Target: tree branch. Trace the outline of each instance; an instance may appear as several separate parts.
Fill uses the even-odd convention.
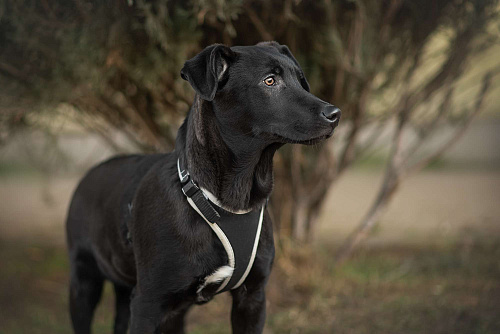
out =
[[[265,29],[265,25],[260,19],[256,13],[251,6],[252,5],[246,5],[245,8],[247,12],[248,16],[257,30],[261,36],[262,40],[266,41],[270,41],[274,40],[274,38],[272,34],[268,32],[266,28]]]
[[[433,161],[441,156],[445,152],[455,145],[464,134],[472,122],[473,119],[481,112],[483,105],[484,99],[491,85],[492,74],[493,73],[489,72],[484,76],[481,90],[478,94],[478,97],[474,109],[470,114],[470,115],[455,132],[448,141],[439,148],[434,152],[427,157],[409,167],[404,171],[405,175],[409,175],[414,173],[422,169],[428,165]]]

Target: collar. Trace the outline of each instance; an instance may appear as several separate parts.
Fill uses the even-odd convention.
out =
[[[224,210],[233,214],[246,214],[253,211],[249,209],[245,210],[233,210],[221,204],[217,197],[205,188],[198,186],[196,182],[192,179],[186,167],[180,162],[180,157],[177,161],[177,166],[179,178],[182,184],[191,183],[190,187],[194,186],[199,189],[205,198],[218,207]],[[183,194],[187,196],[186,193]],[[184,190],[184,185],[183,188]]]

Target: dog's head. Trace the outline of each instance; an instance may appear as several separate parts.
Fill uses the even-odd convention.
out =
[[[264,42],[253,46],[239,46],[230,48],[223,45],[211,45],[193,58],[187,61],[181,71],[181,77],[188,81],[202,99],[212,102],[216,117],[222,128],[251,137],[273,142],[313,144],[331,136],[340,119],[341,113],[338,108],[320,99],[309,92],[309,85],[300,66],[288,48],[275,42]]]

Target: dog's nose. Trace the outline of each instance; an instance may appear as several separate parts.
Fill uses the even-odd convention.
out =
[[[333,105],[328,105],[322,112],[322,114],[328,121],[333,122],[334,122],[340,119],[341,115],[341,110],[337,107]]]

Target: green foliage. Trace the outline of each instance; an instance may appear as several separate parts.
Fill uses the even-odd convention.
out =
[[[375,1],[304,1],[293,3],[242,1],[221,1],[195,0],[186,2],[172,1],[91,1],[87,0],[39,2],[1,0],[0,5],[0,44],[2,48],[0,74],[2,86],[10,88],[2,94],[2,110],[7,104],[27,100],[34,104],[55,104],[72,100],[91,91],[99,95],[110,85],[125,94],[127,87],[113,85],[112,81],[129,79],[140,87],[158,93],[167,91],[180,82],[178,72],[184,61],[204,46],[213,42],[225,42],[231,44],[252,44],[268,37],[289,45],[302,63],[315,92],[325,99],[346,107],[358,100],[363,80],[385,72],[387,80],[394,81],[394,74],[401,71],[401,67],[409,66],[408,57],[420,50],[437,29],[468,29],[468,23],[478,15],[485,16],[486,9],[494,8],[495,1],[460,1],[454,0],[420,1],[417,7],[413,2]],[[343,70],[351,83],[335,93],[335,77]],[[167,107],[160,112],[175,112]]]

